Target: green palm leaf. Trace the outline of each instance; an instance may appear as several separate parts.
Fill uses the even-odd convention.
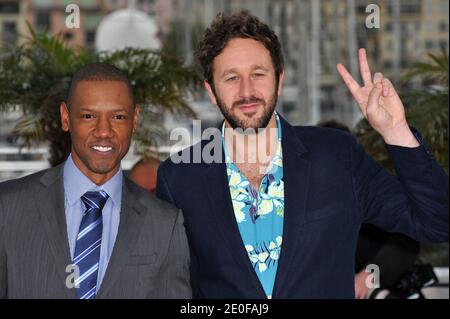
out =
[[[30,35],[22,46],[4,49],[0,53],[0,111],[20,110],[21,115],[14,130],[23,146],[47,142],[50,147],[50,163],[55,166],[65,160],[71,148],[69,135],[61,130],[59,104],[66,98],[71,78],[80,67],[91,62],[105,62],[115,65],[127,74],[132,82],[133,92],[137,102],[142,106],[141,126],[135,137],[140,153],[149,153],[165,139],[165,132],[161,124],[161,117],[165,112],[192,117],[196,116],[186,100],[202,82],[194,68],[185,66],[178,60],[160,52],[140,49],[129,48],[111,53],[92,53],[82,48],[68,46],[61,35],[52,36],[46,33],[36,33],[29,24]]]

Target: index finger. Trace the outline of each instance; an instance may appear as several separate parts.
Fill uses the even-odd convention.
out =
[[[347,70],[344,65],[340,64],[338,64],[337,67],[337,69],[343,80],[347,86],[354,97],[356,98],[357,92],[360,88],[359,84],[358,84]]]

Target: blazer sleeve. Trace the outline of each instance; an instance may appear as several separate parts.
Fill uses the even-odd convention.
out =
[[[182,212],[180,210],[177,216],[173,230],[168,250],[168,253],[161,268],[162,270],[158,277],[159,284],[156,286],[161,287],[161,298],[166,299],[188,299],[192,298],[192,291],[190,283],[190,262],[189,249],[184,226],[184,220]]]
[[[166,178],[166,169],[167,165],[164,161],[159,167],[157,177],[157,181],[156,196],[163,200],[171,203],[177,207],[180,208],[176,199],[172,195],[172,193],[170,189],[168,180]],[[192,291],[193,297],[197,298],[198,293],[197,284],[198,280],[196,271],[195,270],[199,268],[196,266],[197,262],[197,258],[193,250],[190,248],[190,280]]]
[[[176,204],[174,199],[171,194],[165,175],[165,169],[166,163],[164,162],[159,166],[158,170],[157,175],[156,196],[161,199],[168,202],[173,204],[178,207]]]
[[[0,299],[4,299],[7,298],[7,259],[5,241],[5,233],[6,213],[4,205],[2,201],[2,197],[0,195]]]
[[[353,138],[352,151],[352,163],[354,192],[360,207],[360,222],[370,223],[390,232],[399,232],[407,235],[419,241],[431,243],[448,241],[448,223],[449,219],[448,202],[448,177],[444,171],[436,162],[430,154],[424,144],[414,148],[386,145],[387,150],[394,164],[396,176],[390,174],[366,153],[362,147]]]

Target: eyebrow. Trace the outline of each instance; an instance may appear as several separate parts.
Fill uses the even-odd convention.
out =
[[[108,111],[113,112],[124,112],[128,113],[128,110],[124,108],[115,108],[111,110]],[[79,110],[81,111],[88,112],[94,112],[98,110],[96,109],[94,109],[83,107]]]
[[[252,71],[258,70],[269,71],[269,69],[261,65],[252,65]],[[230,74],[237,73],[236,69],[234,68],[226,70],[225,70],[222,75],[222,77]]]
[[[258,70],[269,71],[269,69],[261,65],[255,65],[253,68],[253,70]]]

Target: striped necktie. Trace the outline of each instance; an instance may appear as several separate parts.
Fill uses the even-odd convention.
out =
[[[86,209],[80,225],[75,247],[73,263],[79,267],[79,276],[75,281],[77,289],[77,295],[79,299],[90,299],[96,296],[97,281],[102,233],[102,210],[109,196],[105,191],[89,191],[84,194],[81,199],[85,205]]]

